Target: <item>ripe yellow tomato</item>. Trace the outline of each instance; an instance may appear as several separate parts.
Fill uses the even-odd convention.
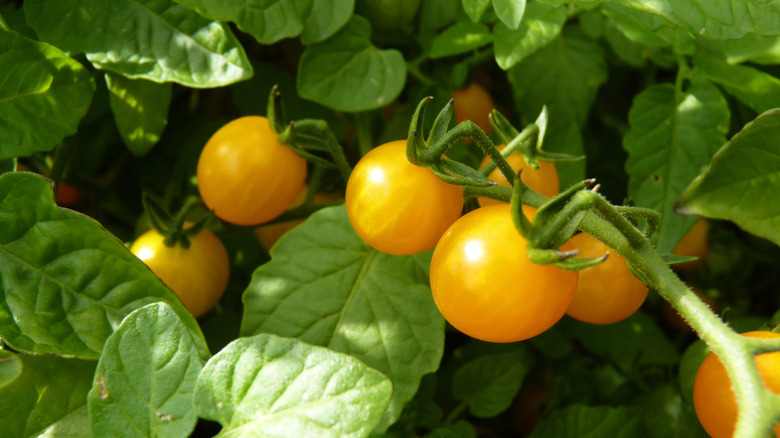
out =
[[[474,338],[491,342],[515,342],[536,336],[554,325],[565,313],[571,302],[577,287],[578,275],[577,271],[566,271],[550,265],[537,265],[529,260],[526,251],[526,241],[514,227],[509,204],[504,203],[477,209],[463,216],[450,227],[436,246],[431,262],[430,283],[434,299],[444,318],[458,330]],[[536,211],[529,207],[523,207],[528,217]],[[565,244],[564,250],[571,249]]]
[[[396,255],[409,255],[421,253],[433,248],[447,228],[460,217],[463,205],[462,187],[444,183],[428,169],[411,164],[406,157],[406,140],[389,142],[373,149],[360,160],[353,170],[347,184],[345,200],[349,219],[357,234],[369,245],[377,250]]]
[[[694,382],[694,407],[700,422],[708,434],[713,438],[731,438],[734,432],[738,411],[738,405],[726,369],[716,354],[710,353],[701,364]],[[773,393],[780,394],[780,352],[772,352],[756,356],[755,361],[763,384]],[[754,331],[741,334],[743,336],[762,339],[775,339],[780,338],[780,334],[766,331]],[[774,428],[775,435],[780,437],[780,422]]]
[[[305,183],[308,163],[290,148],[280,143],[265,117],[247,116],[232,121],[221,128],[210,138],[200,155],[197,168],[198,187],[204,202],[221,219],[237,225],[258,225],[271,220],[283,213],[292,203]]]
[[[610,251],[608,258],[601,264],[579,271],[579,281],[576,293],[572,302],[567,311],[568,315],[581,321],[594,324],[609,324],[620,321],[632,315],[643,304],[648,292],[648,288],[632,274],[625,259],[607,246],[587,233],[581,233],[572,237],[569,242],[572,248],[580,250],[579,257],[599,257]]]
[[[493,100],[485,88],[476,82],[473,82],[466,88],[453,91],[453,103],[456,120],[459,123],[465,120],[470,120],[487,133],[493,132],[493,128],[490,123],[489,116],[495,105]]]
[[[709,224],[707,220],[702,217],[694,225],[678,244],[672,254],[699,257],[699,259],[693,262],[671,265],[676,270],[688,270],[693,268],[702,264],[709,252],[709,247],[707,238],[709,230]]]
[[[558,194],[559,190],[559,183],[558,174],[554,164],[546,161],[539,161],[540,166],[539,169],[534,169],[527,163],[522,155],[518,153],[512,153],[506,159],[512,169],[516,172],[522,169],[521,179],[528,187],[541,194],[548,197],[552,197]],[[510,185],[506,178],[500,170],[496,167],[487,177],[501,185],[509,187]],[[492,205],[502,203],[501,201],[490,198],[478,197],[477,199],[480,206]],[[482,168],[490,162],[490,157],[486,156],[479,167]],[[505,145],[501,145],[497,148],[501,151],[504,151]]]
[[[140,236],[129,249],[150,268],[181,300],[185,307],[196,317],[203,315],[217,303],[223,294],[227,285],[229,276],[229,258],[225,248],[217,236],[209,230],[205,229],[190,239],[190,247],[186,249],[180,246],[168,247],[164,244],[164,237],[154,230],[150,230]]]

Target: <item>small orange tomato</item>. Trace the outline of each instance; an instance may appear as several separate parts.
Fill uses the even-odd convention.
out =
[[[672,265],[672,269],[684,271],[689,270],[702,264],[709,252],[709,248],[707,239],[709,228],[709,222],[702,216],[694,225],[673,250],[673,254],[679,255],[700,257],[699,259],[692,262]]]
[[[643,304],[648,292],[648,288],[632,274],[625,259],[618,254],[612,251],[606,260],[598,265],[579,271],[579,281],[576,293],[572,302],[567,311],[568,315],[581,321],[593,324],[609,324],[620,321],[632,315]],[[579,257],[599,257],[610,251],[609,247],[589,234],[581,233],[572,237],[568,242],[572,247],[580,250]]]
[[[716,354],[710,353],[703,361],[697,373],[694,384],[694,408],[701,424],[708,434],[713,438],[731,438],[734,432],[738,413],[738,407],[729,377],[724,366]],[[766,388],[776,394],[780,394],[780,352],[773,352],[759,355],[755,357],[755,362],[762,381]],[[780,339],[780,334],[766,331],[753,331],[741,334],[747,337],[763,339]],[[774,428],[775,436],[780,436],[780,422]]]
[[[485,88],[476,82],[472,82],[466,89],[453,90],[453,103],[456,120],[459,123],[465,120],[470,120],[488,134],[494,131],[489,119],[489,115],[495,106],[493,100]]]
[[[532,168],[525,160],[521,153],[512,153],[506,159],[512,169],[516,172],[522,169],[521,180],[531,189],[547,197],[552,197],[558,194],[559,190],[559,183],[558,174],[554,164],[546,161],[539,161],[540,167],[537,169]],[[487,177],[501,185],[509,187],[509,183],[501,171],[497,167]],[[478,197],[477,199],[480,206],[492,205],[501,203],[501,201],[490,198],[482,197]],[[489,156],[485,156],[479,168],[486,166],[491,160]],[[501,145],[497,148],[501,151],[504,151],[505,145]]]

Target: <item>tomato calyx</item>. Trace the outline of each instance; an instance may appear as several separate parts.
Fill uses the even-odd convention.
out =
[[[149,222],[152,228],[158,233],[164,237],[164,242],[165,246],[171,248],[178,245],[185,249],[190,248],[190,239],[199,234],[204,228],[213,215],[213,210],[209,214],[194,222],[184,222],[192,208],[200,203],[200,199],[194,196],[189,197],[175,215],[171,215],[167,209],[163,207],[160,202],[147,192],[144,192],[142,196],[142,202],[149,218]]]

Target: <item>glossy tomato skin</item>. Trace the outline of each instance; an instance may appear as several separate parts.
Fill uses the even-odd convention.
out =
[[[223,294],[227,285],[229,276],[229,258],[224,246],[216,235],[209,230],[205,229],[190,239],[190,247],[186,249],[178,245],[170,248],[164,244],[164,237],[154,230],[150,230],[140,236],[131,246],[131,252],[141,259],[181,300],[187,309],[196,317],[203,315],[217,303]]]
[[[237,225],[258,225],[271,220],[283,213],[293,202],[305,183],[307,167],[306,160],[298,155],[290,148],[280,143],[265,117],[247,116],[232,121],[221,128],[210,138],[200,155],[197,168],[198,187],[204,202],[221,219]]]
[[[480,208],[465,215],[453,224],[442,237],[433,253],[430,274],[430,282],[434,300],[445,319],[457,329],[474,338],[491,342],[516,342],[536,336],[554,325],[565,313],[577,288],[578,274],[574,271],[565,271],[550,265],[544,266],[532,263],[527,257],[525,240],[513,226],[509,203]],[[531,216],[535,210],[524,207],[527,216]]]
[[[735,395],[731,387],[731,383],[726,370],[716,354],[710,353],[702,363],[697,373],[694,384],[694,407],[700,422],[708,434],[713,438],[731,438],[734,432],[738,412],[738,408]],[[758,355],[755,360],[762,382],[773,393],[780,394],[780,351]],[[743,336],[762,339],[775,339],[780,338],[780,334],[766,331],[754,331],[741,334]],[[780,422],[774,428],[775,435],[780,437]]]
[[[493,128],[490,123],[489,116],[495,106],[492,98],[485,88],[476,82],[472,82],[468,87],[453,91],[453,103],[456,120],[459,123],[465,120],[470,120],[487,133],[493,132]]]
[[[632,315],[643,303],[648,293],[648,288],[632,274],[625,259],[607,246],[587,233],[581,233],[572,237],[569,242],[572,248],[580,250],[579,257],[599,257],[610,251],[608,258],[600,264],[580,271],[577,291],[567,313],[571,317],[592,324],[611,324],[625,319]]]
[[[679,271],[684,271],[692,269],[702,264],[709,253],[708,237],[709,227],[709,222],[704,218],[700,218],[677,245],[672,254],[699,257],[697,261],[673,265],[672,268]]]
[[[559,193],[559,180],[557,171],[554,164],[546,161],[539,161],[540,166],[539,169],[534,169],[527,163],[522,155],[518,153],[512,153],[506,159],[511,168],[516,172],[522,170],[521,179],[528,187],[541,194],[548,197],[553,197]],[[487,177],[502,186],[510,187],[510,184],[506,178],[500,170],[496,167]],[[477,199],[480,206],[492,205],[502,203],[502,201],[484,197],[478,197]],[[491,160],[489,156],[485,156],[479,168],[486,166]],[[501,145],[497,148],[501,151],[504,151],[505,145]]]
[[[354,168],[347,184],[345,200],[349,219],[357,234],[369,245],[377,250],[396,255],[409,255],[421,253],[433,248],[447,228],[460,217],[463,206],[463,193],[461,187],[444,183],[428,169],[411,164],[406,157],[406,139],[385,144],[372,150],[362,158]]]

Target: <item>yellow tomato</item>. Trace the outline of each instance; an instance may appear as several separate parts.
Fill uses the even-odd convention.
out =
[[[539,169],[534,169],[527,163],[522,155],[518,153],[512,153],[506,159],[512,169],[516,172],[522,169],[521,179],[528,187],[541,194],[548,197],[552,197],[558,194],[559,190],[559,181],[557,171],[554,164],[546,161],[539,161],[540,166]],[[509,187],[509,183],[501,171],[497,167],[487,177],[501,185]],[[502,201],[484,197],[478,197],[477,199],[480,206],[492,205],[502,203]],[[480,168],[484,167],[491,161],[490,157],[486,156],[481,163]],[[497,148],[501,151],[505,150],[505,145],[501,145]]]
[[[709,222],[704,218],[700,218],[678,244],[672,254],[699,257],[699,259],[693,262],[671,265],[675,270],[688,270],[693,268],[702,264],[709,252],[709,248],[707,239],[709,228]]]

